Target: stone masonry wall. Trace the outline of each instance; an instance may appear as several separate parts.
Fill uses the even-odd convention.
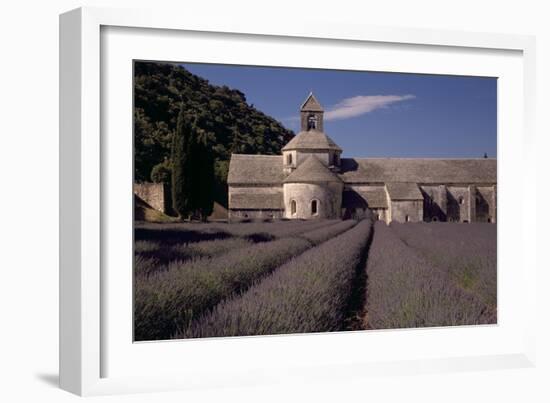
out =
[[[274,220],[283,218],[284,214],[284,210],[270,210],[236,209],[232,209],[228,211],[228,218],[230,222],[237,222],[240,220],[249,220],[247,219],[255,220],[274,219]]]
[[[474,222],[485,222],[496,223],[496,185],[486,185],[482,186],[470,185],[464,185],[422,185],[421,188],[424,198],[424,221]]]
[[[309,219],[310,218],[339,218],[341,214],[341,206],[343,187],[342,183],[335,183],[312,184],[294,183],[284,184],[284,194],[285,216],[287,218]],[[312,216],[311,207],[311,201],[318,200],[317,214]],[[293,200],[296,202],[296,214],[291,214],[292,209],[291,204]]]
[[[167,205],[166,200],[166,193],[164,188],[164,184],[160,183],[134,183],[133,188],[134,193],[148,204],[155,209],[164,213],[166,212]]]
[[[372,211],[372,216],[373,220],[378,220],[383,221],[387,223],[388,221],[388,216],[387,218],[388,210],[384,208],[375,208],[370,210]]]
[[[317,119],[316,118],[317,125],[316,129],[319,131],[323,131],[324,130],[323,123],[323,113],[321,112],[306,111],[302,111],[300,115],[301,125],[301,130],[307,130],[308,126],[308,119],[310,115],[314,115]]]
[[[470,222],[470,187],[466,186],[450,186],[446,188],[448,192],[447,211],[447,220],[453,222]]]
[[[295,150],[291,150],[287,151],[283,151],[283,168],[285,173],[288,174],[294,170],[297,166],[297,151]],[[289,155],[290,157],[290,165],[289,162]]]
[[[266,195],[280,194],[282,195],[283,190],[283,186],[235,186],[231,185],[229,188],[229,198],[233,194],[248,194],[255,195],[268,194]]]
[[[481,222],[489,222],[493,223],[496,222],[496,211],[495,190],[493,186],[481,186],[477,188],[476,203],[476,221]]]
[[[423,200],[405,200],[403,201],[391,201],[391,221],[402,222],[419,222],[423,221]]]
[[[447,221],[447,207],[448,201],[446,185],[422,185],[421,190],[424,197],[424,221],[430,222],[431,221]]]

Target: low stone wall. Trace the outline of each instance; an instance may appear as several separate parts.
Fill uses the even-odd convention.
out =
[[[166,213],[167,206],[166,199],[166,193],[164,188],[164,184],[160,183],[134,183],[133,188],[135,194],[155,209],[164,213]]]

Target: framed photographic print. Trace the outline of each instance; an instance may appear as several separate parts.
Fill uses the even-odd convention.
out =
[[[517,190],[528,186],[534,166],[526,157],[533,144],[529,119],[534,85],[532,37],[377,28],[335,24],[289,24],[283,29],[276,24],[247,21],[241,24],[134,10],[78,9],[61,16],[61,155],[60,380],[63,388],[82,395],[266,383],[299,379],[341,379],[368,374],[532,366],[533,355],[532,321],[525,314],[534,306],[534,245],[522,241],[533,224],[528,198]]]

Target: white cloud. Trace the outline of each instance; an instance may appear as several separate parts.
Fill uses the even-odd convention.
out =
[[[325,112],[325,120],[334,120],[345,119],[359,116],[373,111],[377,109],[384,108],[395,103],[407,100],[414,99],[415,95],[382,95],[366,96],[360,95],[344,99],[329,110]]]

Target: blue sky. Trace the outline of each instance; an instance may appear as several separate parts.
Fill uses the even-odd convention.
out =
[[[285,126],[297,133],[299,128],[299,107],[311,90],[325,109],[325,131],[344,151],[344,157],[416,157],[475,158],[487,153],[489,157],[496,157],[497,141],[497,82],[496,78],[347,71],[197,64],[181,64],[193,73],[202,77],[217,85],[224,85],[238,89],[246,95],[248,103],[278,120]]]

